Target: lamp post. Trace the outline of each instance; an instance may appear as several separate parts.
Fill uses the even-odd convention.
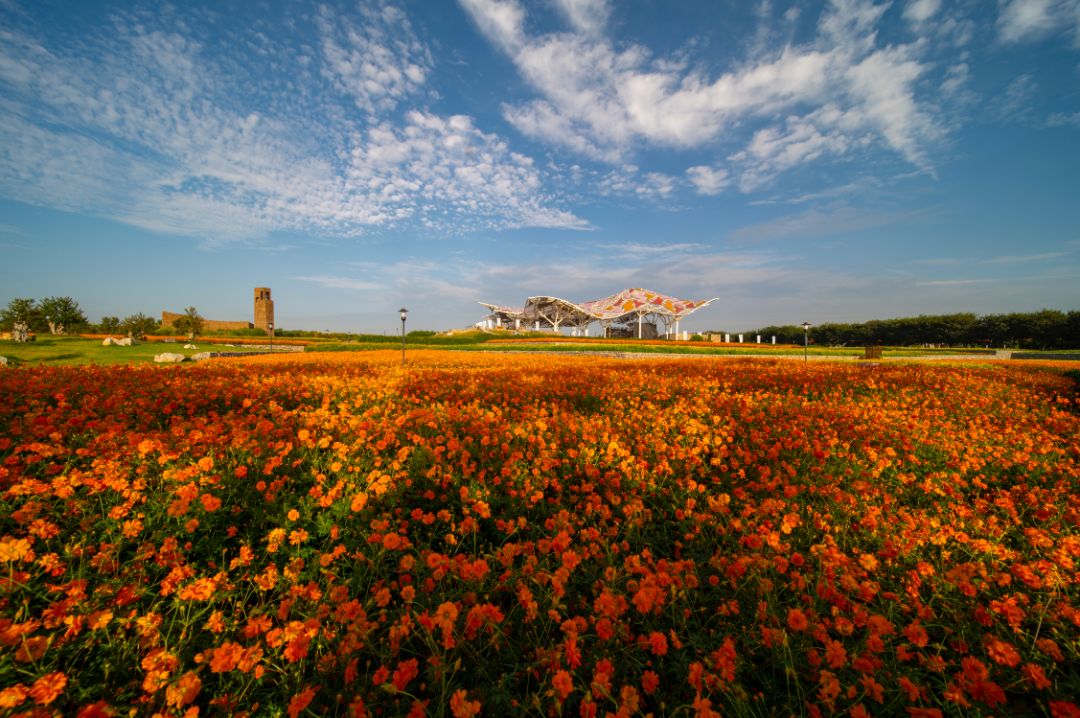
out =
[[[808,334],[809,328],[813,325],[805,321],[801,326],[803,327],[804,331],[804,365],[808,360]]]
[[[402,324],[402,366],[405,366],[405,328],[408,311],[406,308],[399,309],[399,314]]]
[[[273,353],[274,328],[274,324],[272,321],[267,323],[267,328],[269,332],[270,336],[270,353]]]

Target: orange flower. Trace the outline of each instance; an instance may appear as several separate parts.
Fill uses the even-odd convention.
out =
[[[233,642],[226,642],[211,650],[213,651],[209,669],[214,673],[224,673],[233,670],[237,665],[243,654],[243,648],[240,644]]]
[[[200,500],[204,508],[208,512],[215,512],[222,504],[221,499],[214,495],[209,493],[205,493],[200,496]]]
[[[193,702],[200,691],[202,684],[197,674],[191,670],[182,675],[173,683],[166,688],[166,704],[176,708],[180,708]]]
[[[23,684],[19,683],[0,690],[0,708],[13,708],[22,704],[29,696],[29,692]]]
[[[464,689],[458,689],[452,695],[450,701],[450,706],[452,714],[455,718],[473,718],[480,713],[482,707],[479,700],[469,701],[467,698],[467,691]]]
[[[177,598],[182,600],[203,601],[209,600],[214,594],[217,586],[216,581],[212,578],[203,577],[186,586],[177,593]]]
[[[0,541],[0,562],[8,562],[21,561],[31,553],[31,545],[27,539],[6,537]]]
[[[787,625],[791,630],[799,632],[806,630],[808,626],[808,620],[806,615],[801,609],[795,608],[788,609],[787,620]]]
[[[29,696],[39,705],[49,705],[58,698],[63,691],[67,684],[68,680],[66,676],[63,672],[54,672],[45,675],[38,679],[29,690]]]
[[[116,714],[105,701],[101,700],[91,704],[81,706],[76,714],[76,718],[111,718]]]

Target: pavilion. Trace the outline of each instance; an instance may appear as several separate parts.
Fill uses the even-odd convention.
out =
[[[616,331],[643,339],[658,336],[659,325],[663,324],[663,336],[678,335],[680,319],[713,302],[718,298],[701,301],[684,300],[641,288],[629,288],[605,298],[578,303],[552,296],[529,296],[521,309],[481,302],[491,313],[477,324],[482,328],[550,330],[558,332],[563,328],[569,328],[574,336],[587,336],[590,324],[599,321],[605,337]]]

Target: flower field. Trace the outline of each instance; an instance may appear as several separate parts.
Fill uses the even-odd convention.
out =
[[[1074,382],[1053,366],[942,366],[731,360],[626,360],[414,352],[405,371],[397,354],[265,356],[178,367],[62,367],[0,371],[0,716],[417,715],[912,715],[1080,715],[1080,410]]]

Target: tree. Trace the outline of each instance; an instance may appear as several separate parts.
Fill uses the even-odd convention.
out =
[[[10,332],[17,321],[32,326],[37,323],[40,313],[36,304],[35,300],[27,298],[16,298],[11,300],[6,308],[0,312],[0,328]]]
[[[147,334],[155,330],[158,325],[158,321],[153,318],[142,313],[139,313],[129,316],[124,319],[121,325],[122,329],[128,333],[128,335],[135,339],[142,339]]]
[[[64,334],[65,330],[87,324],[87,319],[76,301],[70,297],[49,297],[42,300],[39,305],[39,312],[47,324],[51,334]]]
[[[185,309],[185,314],[173,322],[173,326],[179,331],[188,335],[190,340],[194,340],[195,336],[203,331],[204,324],[204,320],[195,307],[192,306]]]
[[[117,333],[120,329],[121,321],[118,317],[112,316],[103,316],[99,325],[102,332],[108,334],[112,334]]]

